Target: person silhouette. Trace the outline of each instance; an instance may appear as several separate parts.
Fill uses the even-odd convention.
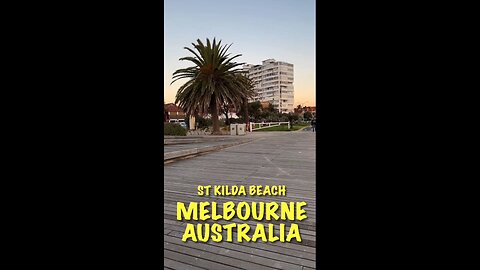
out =
[[[315,132],[316,124],[316,119],[314,118],[311,120],[312,132]]]

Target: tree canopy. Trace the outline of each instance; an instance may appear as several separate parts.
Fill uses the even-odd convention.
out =
[[[192,66],[178,70],[173,73],[173,79],[172,84],[176,81],[182,79],[188,79],[178,90],[175,102],[188,114],[198,114],[211,113],[213,124],[213,134],[219,134],[219,121],[218,119],[219,111],[223,105],[233,106],[235,109],[240,108],[245,101],[254,94],[251,85],[251,80],[247,78],[245,72],[238,67],[245,63],[235,63],[233,60],[242,55],[240,54],[230,57],[228,50],[231,45],[223,45],[214,38],[212,43],[208,38],[205,45],[199,38],[196,44],[192,43],[193,49],[185,47],[194,56],[181,57],[179,61],[188,61],[194,64]]]

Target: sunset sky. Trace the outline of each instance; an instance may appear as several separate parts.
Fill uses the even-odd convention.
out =
[[[177,60],[182,57],[192,55],[184,47],[193,47],[190,43],[196,43],[197,38],[205,42],[206,38],[222,40],[222,44],[234,44],[229,48],[230,55],[243,54],[236,61],[255,65],[260,63],[264,60],[272,58],[278,61],[285,61],[294,65],[294,105],[315,106],[315,0],[209,0],[205,1],[185,0],[164,0],[164,7],[164,97],[166,103],[174,102],[177,90],[186,80],[180,80],[171,85],[173,72],[178,69],[190,66],[191,62]]]

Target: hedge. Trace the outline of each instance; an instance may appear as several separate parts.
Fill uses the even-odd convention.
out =
[[[186,136],[187,134],[187,130],[179,125],[174,123],[165,123],[164,126],[164,135],[171,136]]]

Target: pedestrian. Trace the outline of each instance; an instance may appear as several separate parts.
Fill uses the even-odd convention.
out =
[[[315,132],[316,123],[316,119],[314,118],[311,120],[312,132]]]

